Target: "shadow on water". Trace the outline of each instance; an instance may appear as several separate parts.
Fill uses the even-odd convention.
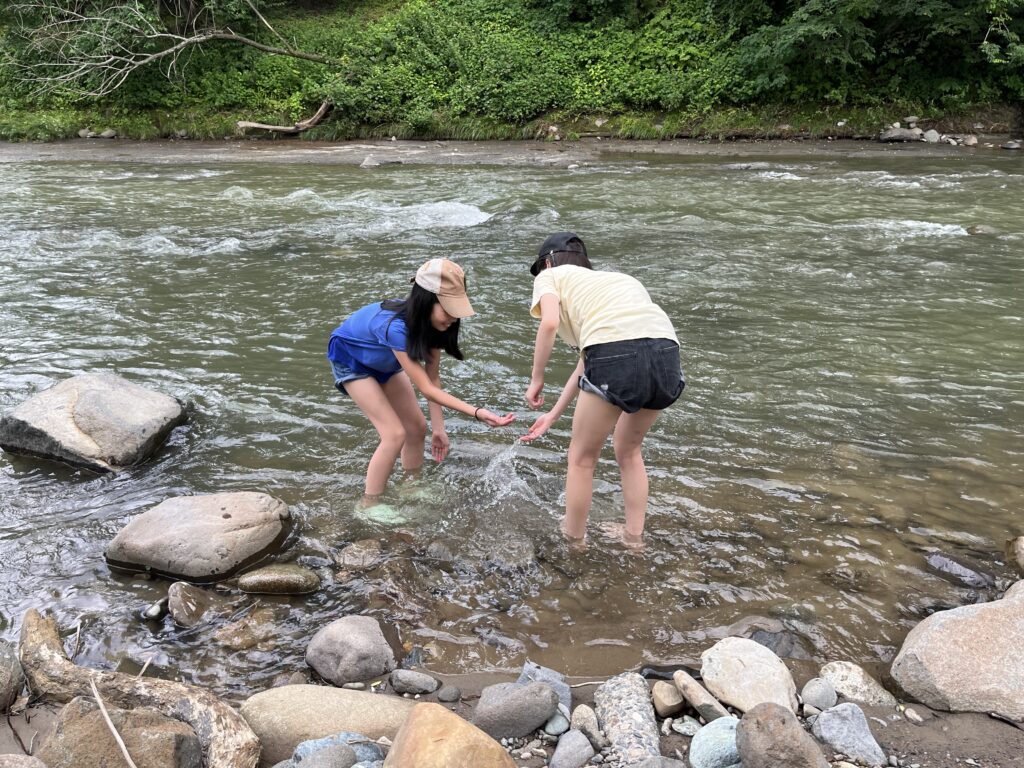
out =
[[[828,157],[663,160],[631,155],[581,168],[400,166],[377,169],[242,163],[6,163],[0,187],[0,411],[77,372],[108,369],[187,401],[190,418],[153,462],[116,475],[98,476],[15,456],[0,461],[0,633],[12,640],[28,607],[52,610],[69,636],[81,624],[77,661],[99,667],[140,668],[205,684],[235,699],[265,687],[279,674],[303,668],[308,639],[325,623],[354,611],[378,616],[402,648],[440,673],[520,667],[525,657],[570,674],[595,675],[691,661],[719,636],[744,633],[793,658],[889,662],[911,626],[936,610],[995,597],[1015,575],[1002,558],[1003,539],[1019,534],[1024,406],[1024,309],[1019,212],[1024,173],[990,158]],[[407,292],[409,275],[427,258],[448,255],[464,265],[477,315],[464,325],[464,361],[443,363],[444,386],[462,399],[504,411],[520,402],[529,380],[534,322],[528,318],[530,254],[549,231],[568,228],[584,233],[596,264],[637,275],[677,324],[689,383],[682,401],[659,418],[644,445],[651,487],[645,551],[633,554],[601,530],[622,518],[621,490],[610,447],[597,467],[589,545],[577,552],[558,535],[569,418],[531,445],[515,443],[533,418],[524,410],[513,427],[494,431],[454,413],[446,417],[452,454],[411,482],[394,481],[377,513],[357,508],[374,430],[350,403],[333,391],[323,353],[330,328],[359,305]],[[236,490],[263,490],[287,502],[297,522],[296,545],[282,556],[318,571],[323,589],[305,597],[245,597],[227,582],[216,619],[196,630],[140,619],[140,611],[166,595],[167,582],[113,574],[103,564],[103,548],[132,517],[170,496]],[[549,368],[549,383],[561,383],[573,368],[573,353],[558,347]],[[972,238],[979,223],[996,233]]]

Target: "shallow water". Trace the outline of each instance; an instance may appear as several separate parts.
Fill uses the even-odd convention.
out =
[[[186,147],[179,163],[34,161],[0,162],[0,411],[71,374],[106,369],[183,399],[192,417],[153,462],[121,474],[102,477],[7,454],[0,458],[0,630],[13,639],[27,607],[51,609],[69,632],[81,624],[79,663],[133,669],[152,656],[152,669],[241,697],[301,665],[308,638],[328,621],[353,610],[377,615],[407,650],[420,646],[429,669],[455,673],[518,667],[526,657],[573,675],[609,675],[634,666],[692,661],[734,622],[759,616],[776,620],[792,656],[880,663],[891,659],[910,627],[936,609],[994,597],[1013,574],[1001,557],[1004,539],[1019,534],[1024,416],[1023,163],[996,155],[715,159],[620,155],[580,168],[310,165],[189,161]],[[527,313],[531,254],[546,234],[559,228],[581,232],[597,264],[638,276],[677,324],[689,383],[683,398],[657,422],[645,446],[652,487],[646,552],[633,555],[600,532],[599,523],[622,520],[618,476],[609,448],[598,470],[589,548],[570,552],[557,535],[569,418],[536,444],[514,445],[533,418],[523,404],[535,326]],[[393,484],[386,499],[406,520],[395,527],[360,518],[355,509],[374,435],[368,421],[333,391],[323,354],[329,332],[346,313],[370,301],[403,294],[417,265],[442,254],[465,265],[477,317],[466,323],[462,345],[468,359],[441,367],[447,388],[462,399],[521,414],[514,426],[496,430],[449,413],[452,454],[413,483]],[[112,574],[101,559],[106,544],[130,518],[169,496],[227,490],[265,490],[290,504],[300,529],[288,556],[320,570],[326,586],[311,598],[258,598],[271,638],[241,650],[224,647],[211,633],[140,621],[137,612],[163,595],[167,584]],[[935,548],[993,572],[997,587],[972,590],[930,569],[924,559]],[[381,541],[387,560],[366,573],[339,570],[330,555],[365,537]],[[558,347],[547,382],[560,385],[574,365],[570,351]],[[1000,234],[971,236],[967,229],[981,223]],[[242,598],[235,608],[253,613],[255,598]]]

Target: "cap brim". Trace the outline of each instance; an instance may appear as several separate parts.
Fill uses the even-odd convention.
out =
[[[464,295],[458,296],[438,294],[438,301],[446,312],[450,315],[459,319],[469,317],[476,314],[469,301],[468,297]]]

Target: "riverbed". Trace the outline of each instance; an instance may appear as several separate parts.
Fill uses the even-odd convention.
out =
[[[935,610],[993,598],[1015,575],[1002,556],[1003,541],[1019,534],[1024,423],[1024,219],[1024,158],[1000,150],[826,142],[708,144],[621,142],[532,143],[384,142],[315,145],[298,142],[78,142],[0,146],[0,411],[77,372],[109,370],[182,399],[191,417],[153,462],[117,475],[98,476],[20,457],[0,456],[0,631],[13,640],[26,608],[52,610],[70,633],[80,624],[79,663],[132,670],[143,664],[234,697],[264,688],[275,675],[301,667],[306,642],[324,623],[352,611],[377,615],[405,650],[441,674],[518,668],[526,658],[573,675],[612,675],[626,668],[685,663],[739,623],[792,658],[886,664],[912,626]],[[534,417],[524,404],[535,323],[528,317],[531,261],[546,234],[566,228],[584,237],[596,266],[638,276],[677,325],[688,382],[683,398],[658,420],[645,446],[652,486],[646,550],[636,555],[601,533],[600,523],[621,521],[621,495],[610,447],[597,471],[589,547],[573,552],[556,535],[570,419],[530,446],[516,443]],[[519,417],[498,431],[449,413],[452,455],[413,483],[394,483],[387,498],[400,520],[369,520],[356,509],[374,430],[332,387],[324,353],[329,332],[350,310],[404,292],[417,266],[439,255],[464,265],[477,315],[464,325],[464,361],[445,360],[441,377],[454,395]],[[167,583],[110,573],[103,548],[130,518],[169,496],[230,490],[265,490],[290,504],[299,529],[285,557],[319,570],[325,586],[309,598],[237,597],[236,615],[199,632],[139,619],[139,611],[165,594]],[[260,607],[271,609],[254,644],[218,642],[213,632]],[[383,561],[367,570],[340,569],[333,560],[346,545],[369,538],[382,544]],[[960,560],[988,578],[974,587],[927,564],[934,551]],[[549,403],[574,364],[573,352],[560,345],[549,368]]]

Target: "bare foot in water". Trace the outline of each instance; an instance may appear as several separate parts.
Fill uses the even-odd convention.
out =
[[[576,537],[569,534],[565,529],[564,524],[559,526],[559,529],[571,552],[572,551],[580,552],[586,550],[587,546],[586,536]]]
[[[626,529],[624,523],[613,522],[609,521],[602,523],[598,526],[602,533],[609,538],[620,542],[629,549],[636,552],[642,552],[645,546],[642,534],[638,536],[630,533]]]

